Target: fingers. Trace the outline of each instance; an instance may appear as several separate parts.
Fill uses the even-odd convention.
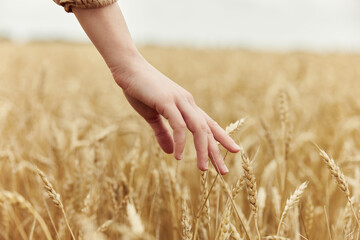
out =
[[[164,152],[169,153],[167,154],[173,153],[173,140],[171,135],[160,115],[157,115],[157,116],[153,118],[147,119],[145,120],[149,123],[153,130],[155,134],[157,140],[160,146],[163,150]]]
[[[177,160],[181,160],[182,158],[186,140],[186,128],[187,130],[186,124],[181,114],[177,108],[175,107],[177,106],[173,106],[165,109],[164,113],[164,117],[168,119],[170,125],[173,130],[174,148],[174,156]]]
[[[206,135],[207,134],[202,131],[196,130],[193,133],[194,139],[194,143],[197,155],[197,165],[200,170],[204,171],[208,170],[208,139]]]
[[[178,103],[178,107],[181,112],[184,119],[188,128],[193,134],[194,143],[197,155],[197,160],[198,168],[203,171],[208,170],[208,137],[207,135],[209,131],[205,119],[187,102],[182,101]]]
[[[229,171],[225,164],[222,156],[214,138],[212,134],[209,134],[208,137],[208,147],[209,157],[212,162],[213,165],[218,172],[219,170],[222,175],[227,174]]]
[[[239,151],[241,149],[240,148],[236,143],[213,119],[206,114],[203,110],[199,108],[199,109],[203,114],[206,119],[207,123],[210,128],[212,133],[213,133],[215,139],[228,150],[231,152],[235,153]]]
[[[240,148],[226,132],[202,110],[193,103],[181,100],[180,100],[175,104],[167,105],[162,113],[165,118],[168,119],[170,125],[173,130],[173,139],[174,157],[179,160],[182,159],[182,155],[184,150],[186,138],[186,129],[188,128],[193,134],[194,143],[197,155],[197,160],[198,168],[203,171],[208,170],[208,159],[209,157],[216,170],[223,174],[229,173],[229,171],[225,164],[216,141],[218,141],[227,149],[232,152],[238,152]],[[160,126],[158,121],[156,128],[157,130],[153,127],[162,139],[158,138],[159,144],[162,140],[164,147],[167,141],[169,141],[170,133],[166,133],[162,126]],[[170,146],[166,145],[168,151]]]
[[[190,104],[179,103],[179,108],[190,131],[193,132],[194,138],[194,142],[197,155],[198,168],[203,171],[208,169],[208,159],[211,151],[213,154],[213,163],[215,161],[221,173],[224,174],[228,172],[228,170],[225,165],[222,157],[219,150],[212,133],[202,113],[195,108]]]

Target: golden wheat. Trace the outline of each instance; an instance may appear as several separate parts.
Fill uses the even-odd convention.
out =
[[[167,239],[171,240],[184,239],[210,240],[221,239],[329,239],[356,239],[359,231],[359,212],[360,152],[358,130],[360,126],[358,97],[360,73],[359,68],[360,56],[356,54],[324,54],[299,52],[287,53],[258,52],[239,50],[216,50],[176,48],[142,47],[141,51],[150,62],[193,94],[199,106],[218,122],[242,148],[242,152],[235,154],[228,152],[219,145],[230,171],[226,176],[220,176],[214,167],[204,174],[196,169],[196,153],[189,133],[183,161],[174,161],[172,156],[163,153],[156,142],[151,129],[129,105],[95,49],[86,44],[42,43],[18,44],[2,41],[0,45],[0,131],[2,139],[0,146],[0,239],[57,239],[61,240],[80,239]],[[330,171],[321,165],[319,154],[314,148],[314,144],[325,147],[334,158],[320,149],[321,157]],[[48,206],[43,196],[46,192],[54,204]],[[330,174],[337,184],[329,183]],[[311,183],[305,191],[303,182]],[[341,197],[338,187],[344,192],[345,198]],[[38,172],[33,166],[43,170]]]

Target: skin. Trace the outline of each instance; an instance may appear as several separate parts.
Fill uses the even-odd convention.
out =
[[[197,106],[193,97],[190,93],[160,72],[144,59],[137,49],[131,37],[118,4],[112,4],[106,7],[93,9],[84,9],[76,8],[72,9],[81,25],[106,62],[116,82],[122,89],[129,103],[148,123],[152,128],[159,144],[164,152],[171,154],[178,160],[182,159],[185,144],[187,128],[192,133],[197,156],[197,164],[199,169],[203,171],[208,170],[208,158],[217,165],[221,174],[225,174],[229,172],[225,164],[216,142],[217,141],[232,153],[238,152],[240,148],[213,119]],[[173,131],[171,133],[165,124],[163,117],[168,121]]]

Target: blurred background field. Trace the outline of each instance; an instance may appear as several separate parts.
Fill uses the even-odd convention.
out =
[[[360,211],[360,131],[360,80],[360,3],[354,0],[276,1],[266,2],[258,0],[195,1],[131,0],[119,1],[133,36],[145,58],[158,69],[192,93],[197,103],[224,128],[240,119],[241,123],[231,135],[244,149],[243,154],[228,154],[223,150],[230,173],[222,178],[217,177],[214,168],[203,174],[196,167],[196,156],[189,132],[184,159],[177,161],[160,150],[150,128],[130,107],[95,48],[89,43],[72,14],[67,14],[51,1],[0,1],[0,55],[0,239],[72,239],[70,229],[76,239],[194,239],[237,239],[280,239],[358,239]],[[325,150],[335,162],[323,160],[316,145]],[[296,190],[305,181],[308,187]]]
[[[207,174],[206,186],[196,167],[195,152],[189,135],[184,160],[178,162],[171,157],[161,153],[148,126],[131,110],[94,47],[88,44],[34,43],[19,45],[4,40],[0,45],[0,80],[2,88],[0,93],[1,171],[1,239],[45,239],[44,232],[31,213],[24,211],[16,198],[11,200],[6,191],[19,194],[30,203],[43,219],[53,239],[71,239],[62,214],[47,197],[35,167],[40,168],[60,195],[72,229],[77,239],[190,239],[195,227],[196,216],[205,192],[209,190],[215,176],[214,169]],[[328,239],[349,239],[357,233],[356,221],[350,213],[345,195],[336,187],[314,144],[318,144],[333,156],[347,177],[357,213],[359,209],[359,117],[360,107],[358,99],[360,68],[360,54],[329,54],[258,52],[242,50],[196,50],[187,48],[142,47],[141,51],[151,63],[191,92],[200,106],[224,127],[240,118],[247,118],[234,137],[251,157],[259,195],[259,225],[262,237],[275,235],[286,200],[302,182],[308,181],[309,185],[298,204],[285,219],[281,236],[293,239]],[[209,212],[201,216],[198,235],[202,239],[242,239],[244,232],[234,211],[230,215],[227,228],[223,218],[227,208],[227,193],[219,178],[209,197]],[[227,159],[231,171],[224,179],[228,188],[238,190],[236,205],[247,226],[251,239],[256,239],[256,233],[243,179],[242,160],[240,154],[228,154]],[[287,178],[283,185],[284,171]],[[285,157],[283,149],[288,152]]]
[[[281,51],[295,49],[317,51],[360,51],[360,2],[356,0],[274,0],[270,1],[256,0],[185,0],[181,1],[155,0],[118,0],[134,39],[139,44],[152,44],[165,46],[214,47],[231,48],[236,47],[258,49],[271,49]],[[87,41],[87,37],[77,22],[73,14],[66,14],[61,7],[56,7],[52,0],[38,1],[19,0],[15,1],[0,0],[0,35],[17,41],[44,40]]]

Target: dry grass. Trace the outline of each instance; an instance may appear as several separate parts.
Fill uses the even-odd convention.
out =
[[[0,41],[0,170],[0,239],[162,239],[259,239],[339,239],[359,239],[360,173],[360,103],[358,98],[360,91],[360,55],[350,54],[277,53],[234,50],[200,50],[145,47],[141,49],[146,58],[167,75],[192,92],[199,105],[228,130],[244,150],[234,155],[223,150],[230,173],[222,178],[212,167],[205,175],[196,169],[196,154],[192,144],[187,144],[183,161],[177,161],[161,152],[149,127],[129,106],[95,49],[88,45],[34,43],[23,46]]]

